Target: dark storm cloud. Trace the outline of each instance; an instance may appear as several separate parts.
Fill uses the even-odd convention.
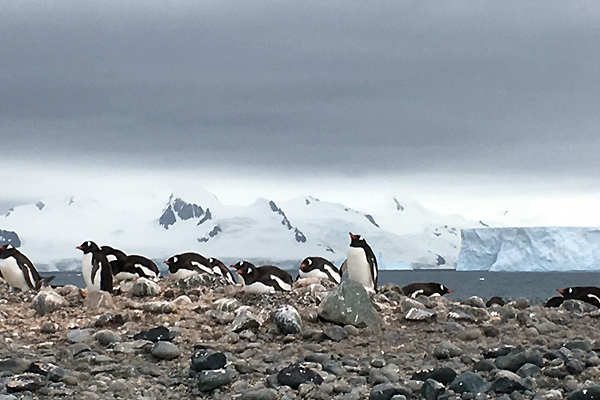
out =
[[[599,172],[597,131],[600,99],[600,7],[596,2],[518,1],[487,3],[476,1],[430,2],[377,1],[373,2],[144,2],[82,4],[78,2],[5,2],[0,18],[0,128],[4,139],[10,137],[15,156],[31,149],[42,154],[65,156],[117,154],[117,160],[144,155],[217,153],[241,163],[309,166],[314,164],[342,171],[354,164],[362,169],[415,171],[464,170],[527,172]]]

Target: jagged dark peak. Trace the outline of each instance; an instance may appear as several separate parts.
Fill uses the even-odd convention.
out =
[[[201,238],[197,238],[198,242],[206,242],[217,235],[222,232],[222,228],[218,225],[215,225],[211,231],[205,236]]]
[[[187,220],[195,218],[202,218],[206,217],[205,212],[202,207],[196,204],[187,202],[171,193],[168,203],[158,221],[160,225],[167,229],[177,222],[177,218],[183,220]],[[212,218],[212,215],[209,215],[208,219]]]
[[[74,197],[70,197],[68,205],[72,205],[74,202]]]
[[[297,228],[295,228],[295,238],[297,242],[301,243],[305,243],[306,241],[307,240],[305,235]]]
[[[39,210],[42,210],[45,206],[45,205],[42,201],[38,201],[35,205]]]
[[[395,196],[393,199],[393,200],[395,204],[396,208],[396,210],[400,211],[404,211],[404,206],[402,206],[399,202]]]
[[[207,221],[212,219],[212,214],[209,208],[207,208],[203,216],[200,220],[197,225],[200,225]]]
[[[288,230],[294,230],[295,240],[300,243],[305,243],[307,239],[305,235],[297,228],[293,226],[287,217],[282,209],[277,206],[273,200],[269,201],[269,205],[272,211],[282,216],[281,224],[287,227]]]
[[[306,205],[308,205],[314,202],[320,202],[320,199],[317,198],[309,195],[309,196],[306,197],[305,200]]]
[[[379,228],[381,227],[377,224],[372,216],[373,215],[368,214],[365,214],[365,216],[369,222],[373,224],[375,226]]]
[[[489,227],[489,225],[480,220],[479,223],[480,224],[485,227]]]
[[[0,245],[10,244],[11,245],[15,247],[20,247],[21,245],[21,241],[17,233],[13,231],[1,230],[0,231]]]

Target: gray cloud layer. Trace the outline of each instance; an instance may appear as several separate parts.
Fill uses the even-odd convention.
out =
[[[170,165],[215,163],[208,155],[225,164],[275,166],[296,171],[314,167],[340,172],[354,167],[363,171],[450,171],[471,170],[539,175],[597,174],[600,170],[596,155],[600,150],[598,134],[600,103],[600,3],[589,1],[490,2],[470,1],[436,2],[379,0],[372,2],[329,1],[325,2],[268,1],[264,2],[179,1],[99,2],[0,2],[0,135],[11,142],[11,156],[24,157],[29,152],[49,157],[87,157],[125,163],[129,158],[161,157]]]

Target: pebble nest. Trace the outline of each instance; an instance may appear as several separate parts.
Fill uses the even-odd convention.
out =
[[[352,326],[337,326],[318,318],[318,306],[335,285],[327,283],[295,284],[293,292],[258,295],[244,294],[239,286],[228,285],[216,278],[203,278],[184,282],[161,281],[159,293],[154,296],[133,296],[126,285],[100,307],[85,301],[79,288],[67,286],[55,290],[66,300],[57,310],[40,316],[31,306],[35,293],[14,293],[3,283],[0,287],[0,399],[218,399],[339,399],[348,400],[371,399],[511,399],[593,399],[600,395],[600,313],[594,306],[574,300],[565,301],[558,309],[532,305],[523,298],[487,308],[483,299],[418,298],[409,300],[392,285],[386,285],[370,299],[379,317],[379,322],[363,329]],[[294,334],[281,334],[271,318],[272,311],[283,304],[295,307],[302,319],[302,331]],[[191,358],[206,354],[214,360],[227,360],[223,369],[197,371],[191,368]],[[254,315],[258,322],[235,332],[232,327],[239,315]],[[279,382],[278,374],[305,380],[290,385]],[[197,358],[194,365],[208,365]]]

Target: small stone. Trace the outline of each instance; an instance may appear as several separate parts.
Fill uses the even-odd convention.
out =
[[[511,305],[516,309],[522,310],[527,308],[529,307],[529,303],[527,299],[522,297],[520,297],[511,302],[510,305]]]
[[[234,370],[224,369],[218,370],[206,370],[199,372],[197,376],[198,380],[198,389],[202,392],[208,392],[213,390],[217,388],[228,384],[232,382],[238,374]]]
[[[407,398],[412,397],[412,391],[398,384],[384,383],[373,386],[370,392],[369,400],[390,400],[393,396],[400,395],[406,396]]]
[[[173,313],[176,309],[170,302],[166,301],[153,301],[142,304],[142,310],[149,313],[156,314],[169,314]],[[139,279],[144,279],[143,277]]]
[[[171,301],[172,306],[179,310],[183,310],[191,308],[193,304],[192,300],[186,295],[182,295]]]
[[[91,348],[89,344],[85,343],[75,343],[72,345],[70,345],[67,349],[72,356],[74,358],[83,353],[92,351],[91,350]]]
[[[357,336],[361,333],[360,332],[357,328],[352,325],[346,325],[342,328],[348,333],[349,336]]]
[[[447,367],[440,367],[434,369],[430,371],[423,371],[413,374],[412,379],[414,380],[425,381],[428,379],[432,379],[445,385],[449,384],[455,380],[458,374],[451,368]]]
[[[241,396],[241,400],[277,400],[277,392],[273,389],[268,388],[259,389],[247,391]]]
[[[97,341],[101,344],[106,346],[107,345],[111,343],[121,342],[121,338],[119,335],[112,331],[108,330],[102,330],[97,332],[94,336]]]
[[[271,318],[277,327],[280,333],[285,334],[283,335],[290,334],[300,333],[302,329],[302,323],[300,315],[297,310],[297,309],[290,305],[282,305],[275,308],[271,314]]]
[[[211,370],[216,370],[225,367],[227,362],[226,357],[223,353],[219,352],[209,349],[200,349],[191,356],[191,369],[196,371]]]
[[[155,357],[161,359],[170,360],[178,357],[180,353],[179,348],[174,344],[169,342],[163,341],[156,342],[151,351],[151,354]]]
[[[6,359],[0,360],[0,372],[9,372],[13,374],[20,374],[28,371],[30,363],[26,362],[20,358],[16,357],[11,357]]]
[[[342,340],[347,339],[348,335],[348,334],[345,329],[337,325],[331,325],[324,328],[323,331],[326,337],[336,342],[340,342]]]
[[[57,324],[53,322],[47,322],[42,325],[40,329],[41,333],[51,334],[57,332],[60,328],[61,327]]]
[[[107,391],[112,392],[123,392],[127,391],[129,387],[126,381],[122,379],[118,379],[110,384],[107,390]]]
[[[44,386],[43,378],[39,375],[30,373],[28,373],[10,376],[5,382],[6,389],[10,393],[22,392],[27,391],[34,392]]]
[[[484,379],[478,375],[472,372],[468,371],[463,373],[459,376],[450,384],[449,388],[458,393],[484,393],[488,391],[491,387],[489,383]]]
[[[67,332],[67,340],[72,343],[87,342],[91,342],[93,339],[93,333],[92,329],[72,329]]]
[[[68,305],[68,301],[63,298],[60,294],[56,293],[53,289],[49,288],[44,288],[34,297],[31,304],[31,308],[35,310],[37,314],[42,315],[42,316],[53,312],[63,307],[64,306]]]
[[[486,306],[484,302],[480,297],[476,296],[472,296],[469,298],[461,301],[460,303],[464,305],[467,305],[472,307],[481,308],[486,308]]]
[[[105,291],[89,291],[84,301],[84,306],[90,309],[96,309],[101,308],[110,309],[114,307],[114,305],[111,294]]]
[[[151,296],[155,296],[159,294],[160,290],[160,286],[155,282],[148,279],[142,277],[136,280],[131,289],[132,296],[142,297]]]
[[[442,359],[456,357],[461,355],[462,351],[459,347],[448,341],[441,341],[434,349],[433,356],[439,359]]]
[[[437,319],[437,314],[428,310],[415,308],[410,308],[403,317],[407,320],[416,321],[435,322]]]
[[[508,371],[504,370],[498,372],[495,379],[492,383],[492,389],[497,393],[511,393],[514,391],[522,391],[528,389],[521,381],[521,377],[515,373]]]
[[[229,327],[227,328],[229,332],[233,332],[238,333],[246,329],[255,329],[261,326],[262,322],[260,318],[250,312],[246,310],[242,310],[236,317]]]
[[[444,391],[444,385],[432,379],[427,379],[424,383],[421,389],[421,393],[426,400],[437,400],[438,396]]]

